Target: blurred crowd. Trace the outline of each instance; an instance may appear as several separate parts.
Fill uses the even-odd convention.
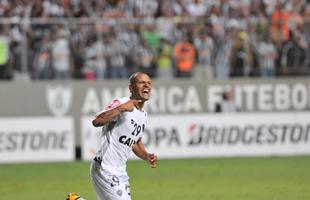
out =
[[[83,79],[87,80],[127,78],[133,71],[143,71],[158,79],[186,78],[207,79],[228,79],[232,77],[264,77],[310,75],[310,4],[308,0],[0,0],[0,79],[18,79],[19,75],[26,75],[31,79]]]

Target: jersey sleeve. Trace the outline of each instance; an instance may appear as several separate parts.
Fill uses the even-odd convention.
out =
[[[118,99],[113,100],[110,104],[108,104],[105,109],[106,110],[110,110],[115,108],[120,105],[121,105],[121,101]]]
[[[120,105],[121,105],[121,101],[118,99],[113,100],[110,104],[109,104],[102,110],[95,114],[95,118],[96,117],[100,114],[106,111],[111,110],[116,107]]]

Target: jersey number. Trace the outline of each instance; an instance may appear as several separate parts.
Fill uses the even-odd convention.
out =
[[[134,122],[134,120],[131,120],[131,124],[133,124],[134,128],[134,129],[131,134],[135,136],[139,135],[142,129],[143,132],[144,130],[144,125],[145,127],[144,123],[142,126],[137,124],[137,123]]]

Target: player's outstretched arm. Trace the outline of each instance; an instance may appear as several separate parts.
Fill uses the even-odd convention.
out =
[[[110,110],[105,111],[99,114],[92,122],[93,126],[98,127],[103,126],[110,122],[117,117],[123,112],[128,112],[132,111],[135,105],[135,103],[139,102],[139,100],[136,100],[132,99],[127,102],[116,107]]]
[[[133,151],[135,154],[137,156],[142,159],[147,161],[150,165],[152,168],[156,168],[158,162],[158,158],[155,154],[147,152],[143,143],[141,139],[133,146]]]

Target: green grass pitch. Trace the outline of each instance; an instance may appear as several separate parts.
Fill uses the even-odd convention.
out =
[[[127,166],[130,177],[132,198],[134,200],[310,200],[310,156],[304,156],[302,157],[279,157],[257,158],[225,158],[161,160],[157,169],[152,169],[143,161],[129,161]],[[95,196],[90,182],[88,162],[76,162],[72,163],[58,163],[4,164],[0,165],[0,200],[44,200],[55,199],[64,200],[68,192],[76,192],[88,200],[95,200]]]

